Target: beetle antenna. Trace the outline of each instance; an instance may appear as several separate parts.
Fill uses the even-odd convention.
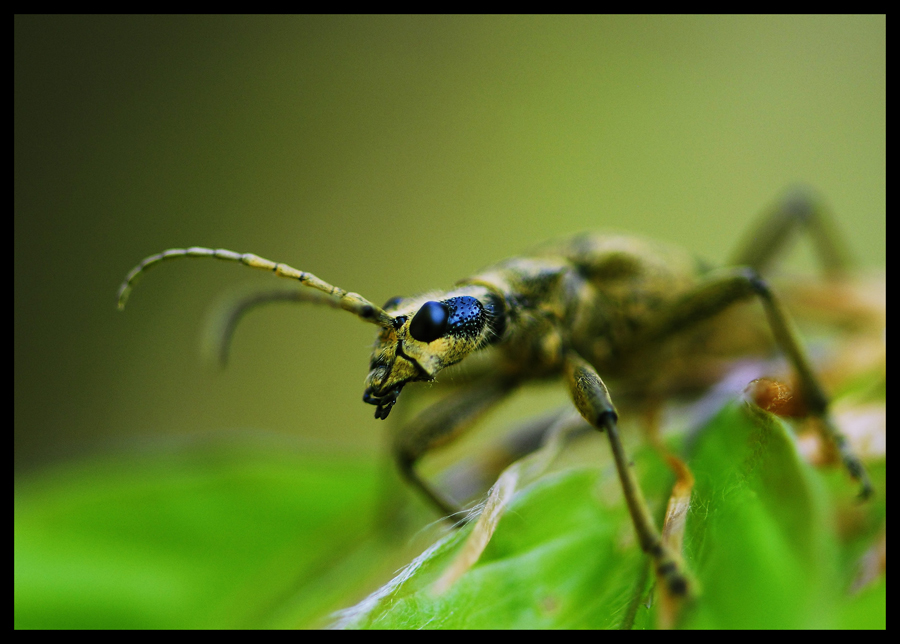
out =
[[[198,258],[209,257],[239,263],[249,267],[272,272],[277,276],[299,281],[303,285],[327,294],[335,298],[341,308],[350,312],[363,320],[385,328],[393,328],[393,318],[382,309],[358,294],[334,286],[307,272],[251,254],[243,254],[228,250],[199,247],[191,247],[186,249],[170,249],[146,258],[128,273],[118,292],[118,308],[122,311],[138,277],[149,268],[163,261],[185,257]]]
[[[235,293],[220,301],[208,319],[204,337],[204,353],[222,368],[227,365],[232,339],[239,323],[248,312],[264,304],[279,302],[309,303],[326,305],[337,309],[341,308],[340,301],[321,292],[285,286],[277,290],[261,291],[257,289],[239,294]]]

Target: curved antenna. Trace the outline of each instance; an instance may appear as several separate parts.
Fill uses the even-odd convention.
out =
[[[393,328],[393,318],[382,309],[356,293],[348,292],[325,282],[311,273],[301,271],[285,264],[271,261],[253,254],[243,254],[228,250],[199,247],[192,247],[185,249],[170,249],[144,259],[128,273],[118,292],[118,308],[122,311],[138,277],[149,268],[165,260],[187,257],[196,258],[207,257],[239,263],[252,268],[269,271],[280,277],[296,280],[304,285],[332,296],[338,301],[340,308],[347,310],[363,320],[385,328]]]
[[[256,290],[241,294],[233,294],[220,302],[209,317],[204,335],[204,351],[208,358],[218,363],[222,369],[227,365],[231,342],[238,324],[248,312],[262,305],[278,302],[307,303],[321,304],[340,309],[340,300],[323,293],[309,290],[288,287],[284,289],[263,291]]]

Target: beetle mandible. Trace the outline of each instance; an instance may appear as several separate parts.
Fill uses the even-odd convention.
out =
[[[616,407],[604,379],[650,398],[672,393],[685,372],[670,367],[690,354],[692,366],[702,359],[719,316],[739,302],[759,300],[776,343],[793,367],[806,408],[820,420],[850,474],[861,484],[861,498],[872,494],[866,470],[828,414],[828,402],[787,313],[761,274],[783,253],[793,235],[802,230],[811,236],[827,274],[841,274],[845,269],[845,257],[822,204],[803,190],[790,193],[762,221],[726,268],[710,269],[680,248],[631,236],[582,234],[547,245],[525,256],[508,259],[456,284],[452,290],[390,300],[381,308],[360,295],[340,289],[307,272],[251,254],[198,247],[171,249],[146,258],[128,274],[118,293],[121,310],[140,274],[164,260],[185,257],[212,257],[268,271],[314,290],[269,298],[311,301],[346,310],[378,327],[362,401],[375,406],[375,418],[386,419],[406,384],[433,380],[443,370],[488,347],[494,348],[491,369],[458,391],[427,409],[398,433],[392,450],[402,476],[444,514],[451,516],[459,510],[416,472],[416,463],[432,449],[455,438],[524,382],[552,377],[563,378],[579,413],[590,425],[608,435],[627,505],[642,549],[652,558],[658,575],[674,595],[687,595],[690,586],[677,554],[669,551],[650,515],[620,439]]]

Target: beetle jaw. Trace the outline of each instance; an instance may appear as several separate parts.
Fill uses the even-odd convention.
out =
[[[376,418],[385,419],[388,415],[405,385],[414,381],[429,381],[434,379],[433,374],[424,368],[419,361],[405,353],[399,341],[390,352],[381,352],[377,351],[372,361],[371,371],[366,379],[366,387],[362,400],[377,407],[375,414]]]
[[[382,393],[376,393],[375,388],[369,386],[365,391],[363,397],[363,402],[376,406],[375,419],[386,419],[400,394],[405,383],[401,383],[386,391],[382,390]]]

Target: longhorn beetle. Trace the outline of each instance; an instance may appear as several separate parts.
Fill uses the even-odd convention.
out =
[[[186,257],[208,257],[239,263],[297,281],[313,291],[297,297],[277,296],[268,299],[295,299],[327,304],[347,311],[379,328],[370,360],[362,401],[375,406],[375,418],[386,420],[406,384],[434,380],[440,371],[488,347],[494,348],[491,365],[483,375],[424,411],[398,434],[392,450],[402,476],[446,516],[459,510],[418,474],[415,465],[430,450],[455,438],[525,381],[554,377],[563,378],[580,415],[593,427],[607,434],[628,508],[642,548],[652,559],[658,575],[674,595],[687,595],[689,583],[677,554],[669,551],[651,517],[619,436],[617,410],[604,379],[650,400],[673,391],[688,368],[696,372],[712,335],[729,335],[719,315],[739,302],[759,300],[776,343],[793,367],[806,407],[821,423],[851,476],[859,482],[863,499],[873,491],[865,469],[829,416],[828,402],[790,320],[775,294],[760,276],[783,252],[794,233],[805,230],[812,238],[827,274],[840,274],[845,268],[844,254],[822,205],[802,191],[794,191],[768,214],[727,268],[709,269],[679,248],[630,236],[583,234],[544,246],[529,255],[505,260],[457,283],[451,290],[389,300],[383,307],[298,269],[250,254],[199,247],[172,249],[147,257],[128,274],[119,291],[118,307],[122,309],[139,275],[164,260]]]

